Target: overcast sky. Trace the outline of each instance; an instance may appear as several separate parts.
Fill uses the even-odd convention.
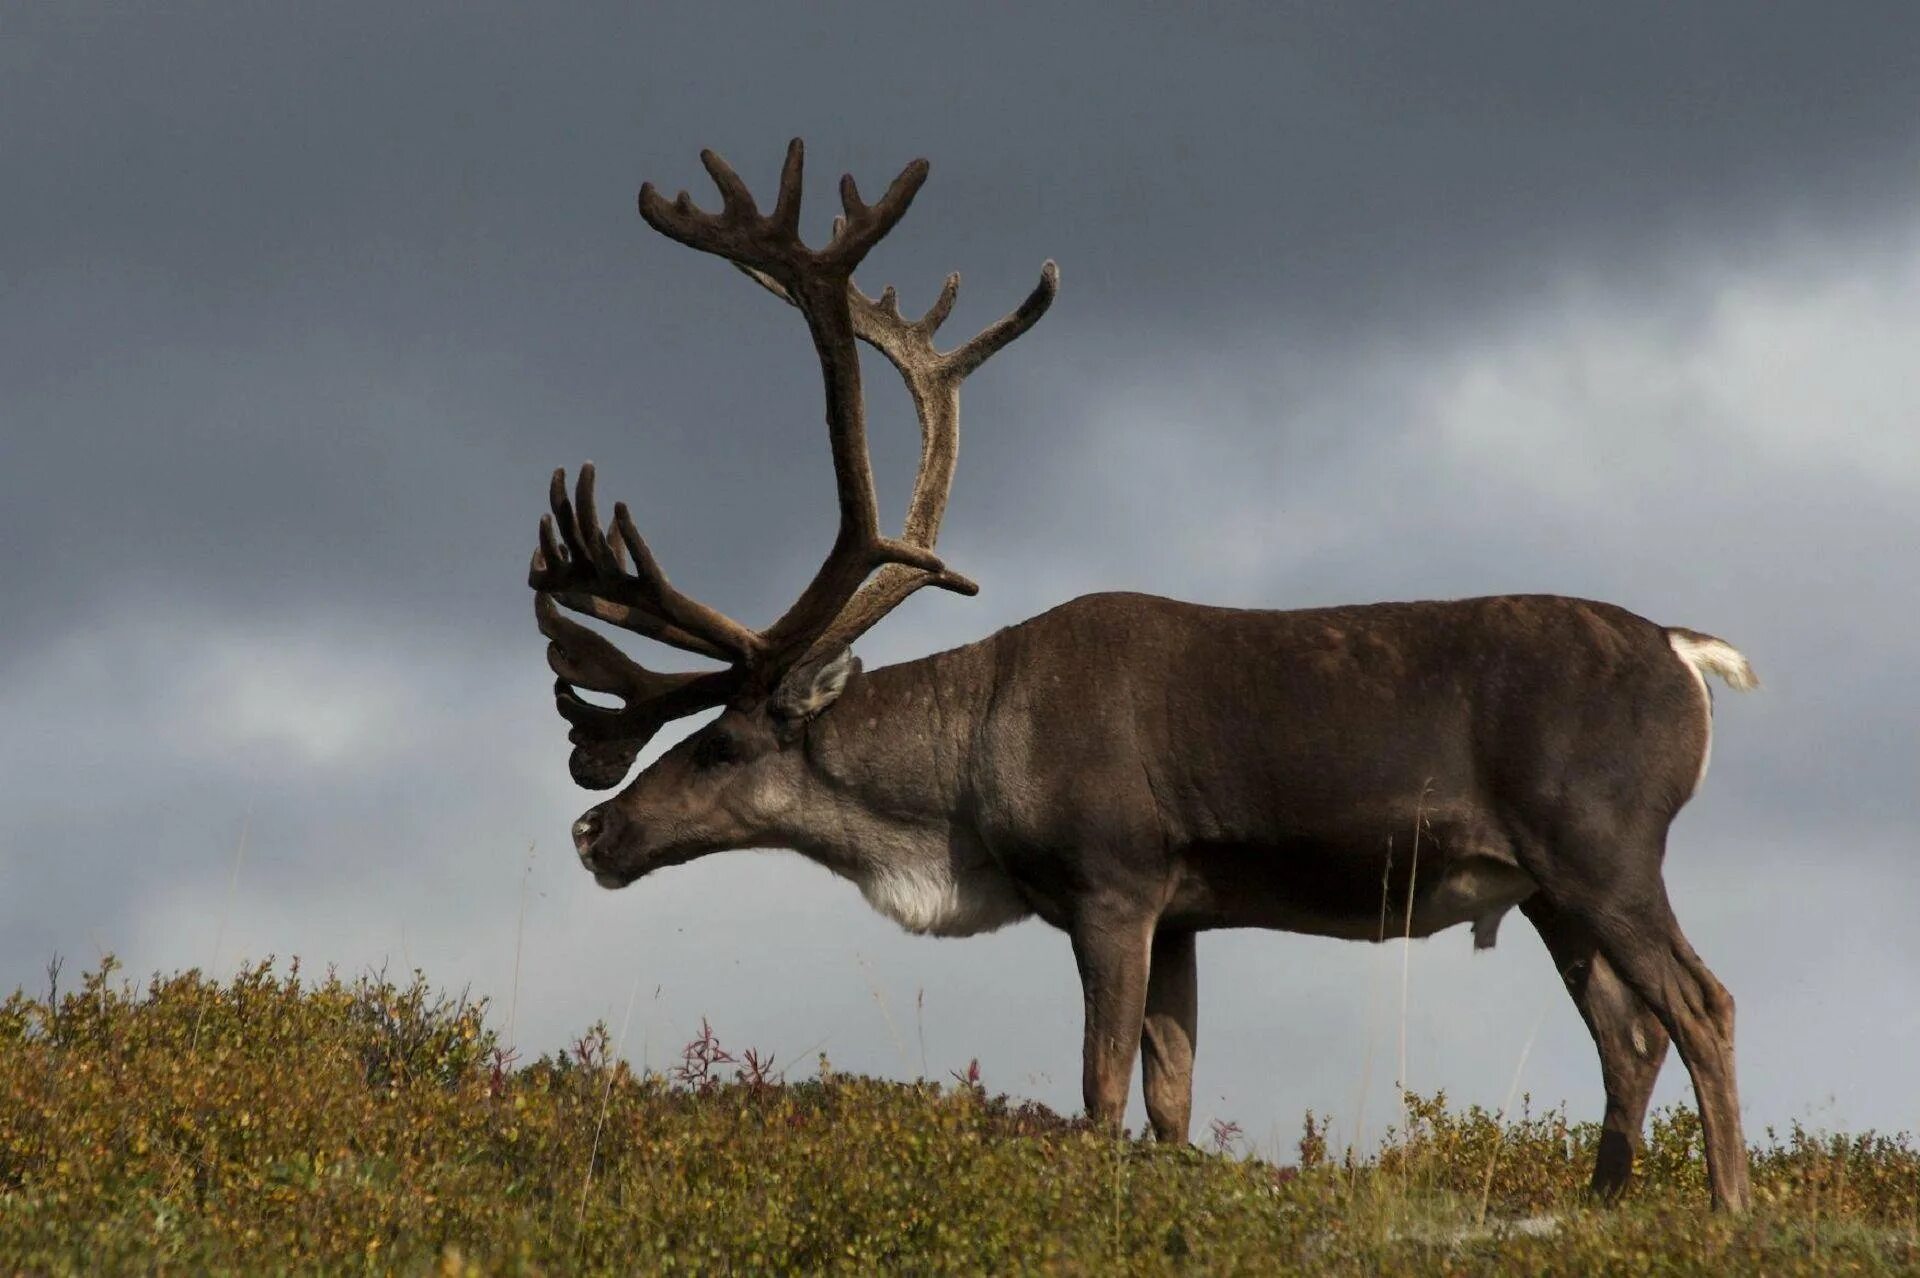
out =
[[[841,170],[874,192],[915,155],[934,167],[910,215],[860,272],[922,309],[951,268],[966,276],[951,332],[969,333],[1013,306],[1053,256],[1063,288],[1050,315],[968,384],[961,461],[941,548],[981,596],[918,595],[861,645],[869,665],[965,643],[1080,592],[1121,586],[1254,607],[1539,590],[1598,597],[1738,643],[1766,683],[1754,697],[1721,696],[1711,779],[1674,828],[1667,877],[1688,935],[1736,995],[1747,1122],[1920,1128],[1916,819],[1920,422],[1920,20],[1907,5],[1223,5],[1205,16],[1115,6],[749,7],[408,5],[8,8],[0,34],[0,924],[0,989],[115,951],[136,973],[286,955],[351,973],[386,963],[489,996],[529,1056],[605,1016],[633,1058],[661,1066],[706,1015],[726,1044],[905,1077],[981,1064],[988,1085],[1077,1108],[1080,999],[1065,938],[1037,923],[966,941],[906,937],[834,877],[786,853],[730,853],[606,894],[574,862],[565,830],[593,796],[572,787],[523,574],[548,470],[592,457],[681,585],[755,626],[776,616],[811,572],[835,525],[815,363],[798,317],[730,270],[648,231],[632,207],[641,180],[713,201],[696,153],[710,145],[767,192],[789,136],[809,140],[807,231],[824,234]],[[1237,1120],[1265,1150],[1288,1153],[1307,1106],[1374,1133],[1392,1111],[1402,1017],[1401,948],[1241,932],[1204,938],[1197,1117]],[[1591,1044],[1533,934],[1516,918],[1490,955],[1459,930],[1413,945],[1406,986],[1407,1082],[1497,1107],[1512,1085],[1594,1119],[1602,1097]],[[903,509],[918,437],[890,369],[869,362],[875,455],[888,516]],[[1658,1098],[1689,1094],[1675,1059]]]

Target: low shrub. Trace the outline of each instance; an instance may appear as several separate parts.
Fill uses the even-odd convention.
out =
[[[706,1024],[668,1075],[635,1075],[596,1025],[565,1050],[522,1065],[487,1026],[485,1002],[436,994],[421,976],[303,979],[298,965],[258,964],[221,983],[192,971],[128,986],[108,961],[69,991],[16,992],[0,1006],[0,1271],[537,1273],[734,1272],[1368,1272],[1825,1271],[1920,1269],[1920,1155],[1908,1137],[1772,1134],[1755,1155],[1757,1212],[1738,1221],[1707,1215],[1697,1124],[1686,1109],[1656,1117],[1642,1176],[1625,1207],[1597,1210],[1583,1196],[1597,1132],[1556,1110],[1506,1121],[1477,1108],[1452,1112],[1442,1096],[1408,1098],[1408,1125],[1367,1157],[1334,1158],[1310,1114],[1295,1166],[1107,1137],[1041,1107],[987,1094],[975,1065],[946,1086],[839,1075],[822,1058],[815,1077],[788,1084],[759,1052],[733,1054]],[[1229,1149],[1238,1128],[1219,1124],[1211,1143]]]

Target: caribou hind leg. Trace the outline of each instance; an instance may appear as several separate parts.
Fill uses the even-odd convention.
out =
[[[1143,1092],[1148,1117],[1157,1140],[1183,1144],[1188,1138],[1192,1099],[1192,1074],[1197,1038],[1197,994],[1196,937],[1192,931],[1160,928],[1152,943],[1142,1043]]]
[[[1704,1133],[1709,1185],[1715,1206],[1744,1212],[1750,1197],[1747,1151],[1741,1129],[1735,1068],[1733,999],[1688,943],[1672,911],[1660,874],[1664,833],[1649,838],[1561,843],[1535,870],[1550,903],[1592,933],[1600,954],[1666,1029],[1691,1075]]]
[[[1642,1147],[1643,1126],[1654,1085],[1669,1048],[1669,1035],[1642,999],[1626,986],[1602,952],[1592,931],[1569,914],[1556,909],[1539,893],[1520,906],[1541,936],[1599,1052],[1606,1104],[1591,1190],[1603,1200],[1615,1200],[1629,1184],[1633,1164]]]
[[[1733,998],[1685,939],[1662,893],[1657,913],[1651,913],[1648,922],[1658,928],[1641,937],[1603,937],[1603,951],[1666,1024],[1693,1079],[1703,1127],[1710,1187],[1716,1205],[1732,1211],[1745,1211],[1750,1199],[1748,1153],[1741,1127],[1735,1066]]]

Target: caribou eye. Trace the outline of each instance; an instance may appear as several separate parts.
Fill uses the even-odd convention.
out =
[[[692,761],[695,767],[702,770],[725,766],[738,762],[739,757],[733,738],[724,734],[716,734],[705,738],[697,744],[693,752]]]

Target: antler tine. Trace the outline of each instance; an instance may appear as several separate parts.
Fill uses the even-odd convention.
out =
[[[988,359],[1030,329],[1049,309],[1057,295],[1059,283],[1059,271],[1056,263],[1049,259],[1043,263],[1041,279],[1014,311],[981,332],[949,355],[955,378],[964,379]],[[927,331],[929,335],[944,321],[958,283],[957,273],[949,279],[950,288],[927,314],[932,326]]]
[[[646,700],[668,694],[710,672],[680,673],[655,672],[641,665],[604,637],[562,616],[554,597],[545,591],[536,593],[536,618],[541,632],[551,640],[547,659],[554,672],[572,685],[633,699]],[[592,709],[615,713],[595,705]]]
[[[721,194],[723,202],[723,216],[737,220],[758,220],[760,216],[757,206],[750,192],[734,170],[712,149],[702,149],[699,158]]]
[[[541,519],[540,546],[530,570],[529,585],[554,596],[567,607],[691,652],[739,664],[752,664],[762,647],[759,635],[711,607],[685,596],[671,585],[633,523],[625,503],[617,503],[610,530],[619,538],[619,550],[599,524],[594,498],[595,470],[591,462],[581,466],[573,501],[567,497],[564,469],[553,472],[548,499],[553,513]],[[626,553],[632,555],[633,571],[626,570]]]
[[[835,234],[822,255],[849,273],[903,216],[930,173],[930,164],[924,159],[916,159],[908,164],[894,180],[878,203],[870,207],[861,201],[856,183],[851,173],[843,176],[839,185],[845,219],[836,222]]]
[[[945,322],[956,299],[961,277],[957,270],[947,276],[940,294],[915,326],[930,339]]]
[[[907,321],[899,309],[895,287],[887,285],[878,300],[867,295],[849,280],[849,300],[856,336],[887,357],[904,374],[903,360],[932,368],[936,373],[962,380],[995,354],[1030,329],[1048,310],[1058,294],[1059,268],[1051,258],[1043,263],[1040,280],[1016,309],[952,351],[942,354],[932,344],[931,340],[950,315],[962,278],[958,271],[949,274],[938,297],[918,321]],[[791,291],[776,278],[751,266],[735,263],[742,272],[789,305],[799,305]]]
[[[620,783],[640,750],[666,722],[727,701],[745,681],[743,668],[691,673],[661,673],[644,668],[603,637],[561,615],[553,595],[541,590],[535,597],[537,627],[550,640],[546,658],[557,678],[554,689],[557,710],[570,725],[569,739],[575,746],[569,768],[578,785],[595,789],[609,788]],[[575,690],[577,686],[621,697],[625,705],[617,709],[586,702]]]
[[[783,162],[775,208],[770,220],[784,233],[797,239],[804,169],[804,148],[800,138],[790,140]]]

